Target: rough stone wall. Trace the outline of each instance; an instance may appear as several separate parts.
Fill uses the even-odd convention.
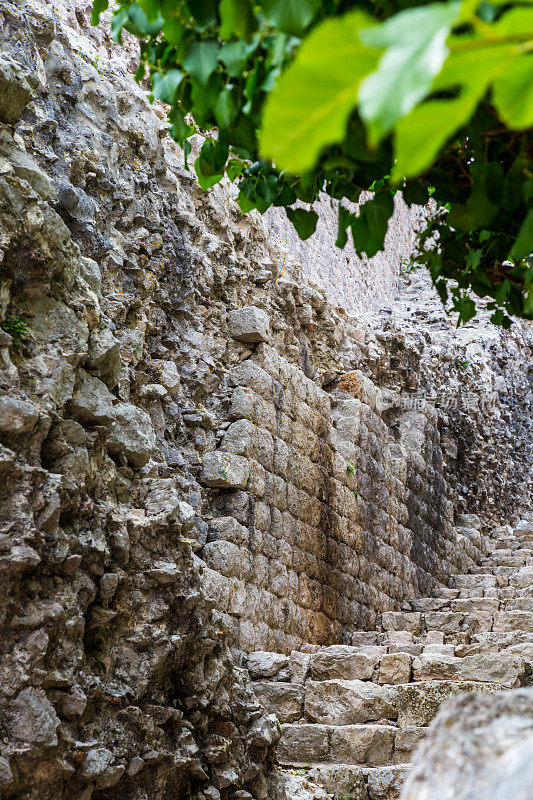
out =
[[[528,491],[528,429],[527,336],[521,327],[507,335],[469,329],[470,340],[455,337],[431,297],[416,317],[427,288],[421,283],[402,289],[406,311],[356,319],[328,303],[325,290],[307,284],[294,266],[280,274],[285,258],[259,218],[243,219],[224,185],[207,195],[199,190],[170,139],[163,109],[151,108],[102,32],[91,32],[85,6],[52,7],[33,1],[1,4],[0,105],[0,376],[2,648],[0,789],[7,798],[180,798],[238,800],[279,796],[271,755],[278,727],[262,713],[228,647],[287,649],[300,642],[339,642],[344,627],[371,626],[375,615],[477,560],[484,543],[469,530],[453,528],[451,499],[466,504],[474,494],[481,513],[514,515]],[[400,401],[411,389],[488,388],[495,395],[504,389],[494,411],[448,415],[430,406],[409,410]],[[469,458],[481,464],[476,491],[461,482],[468,468],[461,437],[469,438]],[[490,488],[506,468],[508,477],[496,494]],[[470,346],[470,369],[455,365]]]
[[[319,216],[316,233],[306,241],[301,241],[282,209],[270,209],[264,216],[270,234],[282,253],[285,261],[297,263],[306,279],[319,285],[325,289],[331,301],[338,303],[350,313],[366,311],[371,308],[378,309],[391,300],[397,292],[400,262],[409,258],[414,246],[415,233],[420,223],[422,210],[407,207],[398,193],[395,199],[395,211],[390,223],[384,250],[370,259],[365,255],[357,256],[350,236],[343,251],[335,246],[338,222],[337,202],[324,195],[312,205]]]

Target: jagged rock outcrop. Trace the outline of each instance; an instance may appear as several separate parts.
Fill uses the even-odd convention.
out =
[[[87,7],[20,0],[0,7],[0,581],[2,592],[0,623],[0,791],[5,798],[187,798],[191,800],[275,800],[285,793],[273,761],[279,722],[264,710],[242,665],[243,651],[276,649],[278,659],[300,645],[340,643],[345,632],[374,625],[423,592],[437,591],[451,573],[473,567],[485,556],[483,531],[453,516],[473,499],[482,522],[515,516],[528,497],[529,333],[519,325],[507,335],[480,325],[454,335],[422,277],[403,287],[397,310],[357,319],[331,306],[323,289],[309,285],[273,244],[260,218],[243,219],[226,185],[205,196],[169,138],[164,109],[151,106],[125,69],[123,53],[88,25]],[[469,407],[437,408],[446,393],[469,395]],[[381,676],[403,674],[405,658],[380,664]],[[301,701],[297,690],[284,700],[289,717]],[[289,791],[324,792],[312,784]],[[429,405],[412,393],[435,394]],[[467,482],[474,461],[476,488]]]

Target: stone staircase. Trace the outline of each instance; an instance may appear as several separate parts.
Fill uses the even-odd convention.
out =
[[[516,525],[496,529],[489,540],[490,554],[467,574],[455,574],[436,597],[411,600],[398,612],[383,612],[375,631],[358,631],[345,637],[347,644],[324,647],[309,645],[306,652],[292,652],[290,656],[259,651],[250,654],[246,663],[258,697],[268,711],[277,715],[283,727],[277,754],[281,767],[311,785],[317,784],[337,800],[393,800],[398,797],[414,751],[425,734],[442,701],[459,692],[493,692],[533,684],[533,514]]]

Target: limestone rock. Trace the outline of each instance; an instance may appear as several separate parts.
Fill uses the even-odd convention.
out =
[[[245,489],[247,484],[250,473],[250,466],[249,461],[245,458],[228,453],[217,451],[208,453],[204,456],[202,464],[203,466],[201,480],[204,485],[219,488],[224,488]]]
[[[529,800],[533,783],[533,688],[495,694],[491,697],[476,695],[462,695],[445,705],[433,723],[426,739],[419,749],[402,794],[402,800],[488,800],[519,800]]]
[[[0,430],[7,434],[14,435],[31,432],[36,424],[39,417],[39,413],[35,407],[26,401],[13,397],[5,396],[0,398]]]
[[[246,661],[246,666],[252,679],[265,678],[273,678],[282,669],[288,666],[289,660],[287,656],[279,653],[259,651],[254,651],[249,654]]]
[[[301,718],[303,714],[304,692],[303,686],[282,682],[258,682],[254,683],[254,690],[256,695],[268,713],[274,713],[282,723],[287,723],[292,722]]]
[[[392,653],[383,655],[380,660],[379,671],[379,682],[382,684],[401,684],[410,682],[411,672],[411,665],[412,657],[407,653],[398,652],[400,653]]]
[[[228,318],[228,324],[230,335],[239,341],[255,343],[269,340],[269,318],[265,311],[255,306],[247,306],[230,312]]]
[[[306,683],[305,704],[305,712],[309,719],[325,724],[349,725],[355,723],[360,723],[384,718],[391,719],[396,719],[396,693],[394,689],[377,686],[373,683],[356,680],[332,680],[320,682],[310,680]]]
[[[89,366],[96,370],[109,389],[113,389],[116,386],[121,367],[120,346],[120,342],[112,333],[109,328],[105,328],[98,332],[93,330],[91,333],[89,347]]]
[[[148,462],[155,448],[155,436],[150,418],[147,413],[129,403],[118,403],[114,408],[116,417],[111,427],[107,445],[111,453],[124,454],[131,463],[137,467],[142,467]]]
[[[82,376],[81,382],[72,399],[72,411],[84,422],[95,425],[110,426],[116,418],[116,414],[113,405],[116,400],[103,382],[97,378],[80,371]]]
[[[19,120],[23,110],[32,99],[33,93],[32,87],[25,76],[20,64],[7,54],[3,53],[0,58],[0,122],[12,125],[16,124]]]
[[[318,681],[326,679],[361,680],[368,680],[372,678],[377,659],[360,652],[356,648],[342,645],[336,645],[324,649],[310,656],[309,665],[309,674],[312,679]]]
[[[12,728],[14,735],[17,739],[37,745],[50,746],[55,746],[58,742],[56,730],[60,723],[53,706],[48,700],[44,691],[38,688],[27,688],[19,692],[12,705]]]

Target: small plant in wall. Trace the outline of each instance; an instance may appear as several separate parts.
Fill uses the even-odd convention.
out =
[[[354,463],[350,460],[346,460],[346,471],[348,476],[356,477],[356,467]],[[356,498],[359,494],[356,488],[352,488],[351,490]]]
[[[30,330],[26,323],[19,319],[19,318],[12,314],[0,323],[0,326],[4,332],[8,333],[12,337],[13,343],[13,349],[19,354],[22,348],[23,340],[30,332]]]

